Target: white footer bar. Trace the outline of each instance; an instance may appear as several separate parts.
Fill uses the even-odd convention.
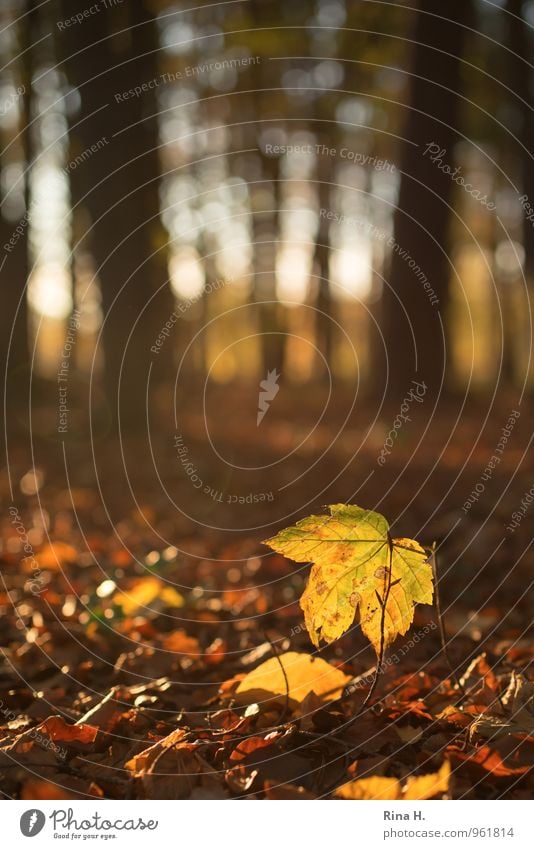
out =
[[[125,847],[181,847],[189,849],[214,846],[218,849],[321,849],[341,845],[346,849],[389,847],[474,849],[484,846],[521,849],[534,847],[533,803],[529,801],[435,801],[422,802],[302,801],[85,801],[5,801],[0,808],[2,823],[2,844],[7,847],[31,846],[35,848],[70,844]]]

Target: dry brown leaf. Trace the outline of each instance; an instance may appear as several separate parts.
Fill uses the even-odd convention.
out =
[[[153,763],[158,759],[165,750],[176,746],[182,743],[186,735],[186,731],[182,729],[177,729],[168,735],[144,750],[126,763],[125,768],[136,773],[140,773],[150,768]]]
[[[534,731],[534,683],[525,678],[523,674],[514,670],[512,673],[508,687],[502,699],[502,703],[507,707],[511,714],[511,720],[521,725],[530,732]]]
[[[486,745],[482,746],[471,753],[467,753],[454,746],[450,746],[447,750],[447,754],[464,769],[468,769],[472,774],[487,778],[493,777],[498,779],[524,775],[532,768],[528,765],[520,762],[518,747],[514,737],[509,737],[515,747],[510,758],[503,758],[500,753]]]
[[[403,742],[411,745],[419,741],[423,735],[423,729],[408,724],[400,726],[396,724],[395,729],[400,738]]]
[[[195,637],[189,636],[183,629],[179,629],[169,634],[165,635],[162,641],[162,646],[167,650],[193,657],[200,657],[201,653],[199,642]]]
[[[268,779],[265,783],[265,798],[275,800],[312,800],[318,798],[308,791],[304,787],[289,783],[280,784]]]

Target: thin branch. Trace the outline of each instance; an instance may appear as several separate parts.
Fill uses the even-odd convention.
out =
[[[289,712],[289,683],[286,671],[278,653],[278,651],[274,643],[271,639],[266,631],[264,633],[266,638],[270,645],[274,655],[281,669],[284,679],[286,690],[286,700],[284,710],[280,719],[280,723],[283,723],[285,719]]]
[[[458,677],[449,655],[445,629],[444,618],[441,607],[438,578],[436,549],[436,542],[431,545],[429,559],[431,564],[434,583],[434,593],[435,607],[438,620],[442,652],[450,672],[453,681],[464,696],[466,695],[465,690]]]

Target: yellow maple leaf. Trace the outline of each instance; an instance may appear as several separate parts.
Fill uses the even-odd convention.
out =
[[[298,562],[313,562],[308,583],[301,600],[305,623],[313,643],[318,647],[321,639],[328,643],[338,638],[352,625],[355,613],[359,609],[361,627],[379,655],[399,634],[405,634],[412,623],[415,603],[431,604],[433,596],[432,570],[424,550],[416,541],[409,539],[392,539],[389,534],[389,524],[381,514],[352,505],[337,504],[329,507],[330,515],[311,516],[280,532],[265,542],[274,550]]]
[[[335,795],[339,798],[350,800],[397,800],[402,798],[401,785],[399,779],[380,776],[371,776],[373,777],[358,779],[350,782],[340,787],[335,791]]]
[[[307,653],[287,652],[266,661],[245,676],[237,688],[235,696],[238,704],[260,703],[274,699],[287,698],[291,708],[296,709],[310,693],[314,693],[323,704],[333,701],[341,696],[351,677],[320,658],[315,658]]]
[[[403,790],[399,779],[380,776],[374,776],[354,780],[343,785],[334,792],[338,798],[349,800],[425,800],[448,792],[451,772],[449,761],[445,761],[437,773],[409,777]]]
[[[425,800],[444,793],[448,793],[451,771],[451,767],[449,761],[445,761],[437,773],[409,777],[403,793],[403,799],[408,800]]]
[[[152,577],[141,578],[127,591],[118,590],[115,594],[112,600],[121,607],[125,616],[132,616],[149,607],[151,603],[158,599],[162,601],[169,607],[180,607],[184,605],[184,598],[173,587],[167,586],[158,578],[151,576]]]

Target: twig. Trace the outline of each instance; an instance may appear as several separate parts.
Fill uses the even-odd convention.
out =
[[[274,655],[281,669],[284,679],[286,690],[286,697],[285,706],[282,714],[280,718],[280,723],[282,724],[289,712],[289,683],[286,671],[283,665],[279,656],[278,651],[274,643],[271,639],[266,631],[264,633],[266,638],[270,645]]]
[[[435,607],[438,620],[442,653],[449,669],[452,679],[465,698],[466,692],[457,675],[449,655],[445,630],[443,613],[441,607],[437,569],[436,542],[431,545],[429,559],[431,564],[434,583],[434,591]]]

